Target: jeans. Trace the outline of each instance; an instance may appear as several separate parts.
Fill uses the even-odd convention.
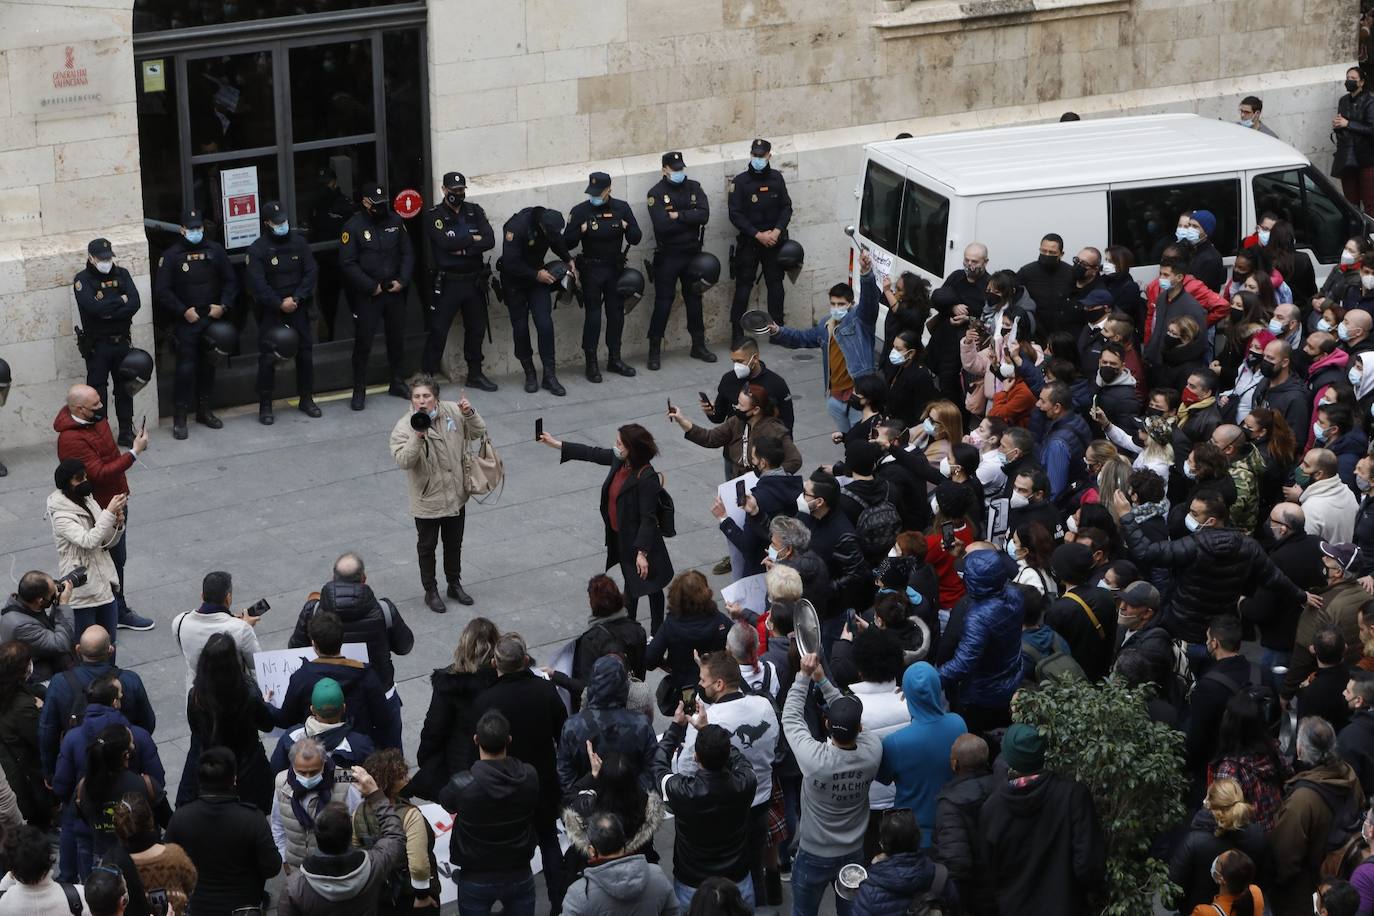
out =
[[[75,801],[63,805],[60,819],[61,827],[59,846],[59,857],[56,881],[68,883],[80,883],[90,872],[93,867],[90,830],[77,814]],[[78,833],[84,841],[84,848],[79,840]]]
[[[793,862],[791,877],[793,908],[793,916],[816,916],[827,889],[831,885],[845,865],[859,862],[862,856],[862,849],[855,850],[852,854],[835,857],[820,857],[810,854],[804,850],[799,850]],[[853,903],[836,896],[836,916],[850,916]]]
[[[691,907],[691,902],[697,889],[689,886],[675,879],[673,883],[676,896],[682,913],[687,913]],[[747,876],[735,885],[740,891],[746,905],[752,913],[755,906],[754,888],[751,876]]]
[[[859,412],[849,408],[846,402],[841,401],[831,396],[827,396],[827,409],[838,431],[846,434],[862,416]]]
[[[1273,668],[1277,666],[1288,667],[1292,652],[1281,652],[1271,649],[1264,649],[1261,654],[1260,661],[1260,674],[1261,684],[1271,687],[1277,692],[1282,686],[1285,676],[1277,675],[1273,672]]]
[[[460,874],[457,881],[458,909],[460,916],[489,916],[495,903],[500,902],[504,916],[533,916],[535,909],[535,890],[533,876],[527,877],[513,883],[490,884],[464,880]]]
[[[782,784],[784,803],[784,817],[787,833],[786,841],[779,847],[779,864],[790,870],[792,859],[792,851],[796,836],[800,817],[800,793],[802,780],[799,774],[782,778]]]
[[[461,509],[458,515],[441,518],[415,518],[417,533],[417,550],[422,586],[426,591],[437,590],[436,569],[436,551],[441,535],[443,542],[443,564],[447,584],[459,584],[461,580],[461,554],[465,523],[465,509]]]
[[[105,628],[110,636],[111,643],[114,645],[119,613],[119,605],[116,599],[104,604],[91,607],[73,609],[75,625],[73,640],[78,641],[86,628],[97,624]]]

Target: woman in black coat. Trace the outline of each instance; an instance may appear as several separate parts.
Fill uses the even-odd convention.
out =
[[[942,398],[936,378],[923,361],[925,351],[919,329],[915,331],[902,331],[895,339],[889,352],[887,365],[882,368],[888,387],[886,412],[888,416],[899,420],[908,428],[916,426],[924,415],[925,409],[930,402]]]
[[[1374,98],[1367,89],[1365,75],[1359,67],[1352,67],[1347,71],[1345,81],[1346,94],[1338,99],[1338,112],[1332,121],[1333,133],[1336,145],[1331,173],[1340,179],[1343,193],[1348,201],[1369,211],[1374,211]]]
[[[473,739],[476,723],[475,703],[477,696],[496,682],[496,673],[492,663],[492,655],[500,634],[495,624],[487,618],[477,617],[467,623],[460,635],[451,664],[431,673],[432,695],[422,728],[417,756],[418,771],[408,786],[412,795],[437,801],[441,791],[453,776],[470,768],[478,755]]]
[[[228,634],[218,633],[210,637],[199,657],[194,684],[187,698],[187,716],[191,739],[176,800],[177,808],[199,797],[198,768],[201,749],[223,745],[235,753],[238,768],[236,782],[240,799],[257,807],[265,814],[270,814],[274,776],[263,748],[259,732],[272,731],[274,724],[271,712],[253,683],[246,679],[236,644]]]
[[[38,744],[38,731],[41,703],[33,688],[27,682],[32,670],[32,653],[28,643],[13,640],[0,645],[0,767],[15,796],[20,812],[28,823],[45,828],[51,823],[54,801],[51,791],[45,786]]]
[[[697,656],[726,648],[727,633],[734,622],[717,608],[712,590],[704,575],[696,570],[688,570],[675,579],[670,588],[669,615],[663,626],[656,632],[647,649],[646,664],[649,669],[662,668],[669,673],[658,689],[659,709],[670,716],[677,704],[676,693],[686,688],[695,688],[699,678]]]
[[[883,328],[883,343],[879,358],[883,360],[892,349],[895,338],[905,332],[911,331],[919,338],[930,313],[930,286],[927,281],[910,272],[902,272],[894,285],[890,276],[883,279],[883,295],[888,309]]]
[[[561,442],[545,432],[539,441],[561,451],[561,462],[577,460],[609,466],[610,470],[602,486],[600,509],[605,526],[606,568],[619,564],[625,581],[625,605],[631,619],[636,619],[638,598],[648,595],[652,629],[655,633],[663,622],[665,601],[664,590],[671,581],[674,571],[659,524],[659,509],[663,491],[658,474],[650,463],[659,452],[651,434],[638,423],[619,427],[613,449]]]

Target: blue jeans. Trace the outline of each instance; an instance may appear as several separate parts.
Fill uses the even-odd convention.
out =
[[[673,883],[676,896],[682,913],[686,913],[690,910],[692,901],[697,889],[689,886],[675,879]],[[754,888],[751,876],[747,875],[744,879],[736,884],[741,893],[748,908],[752,911],[755,906]]]
[[[74,641],[79,641],[82,632],[87,628],[93,625],[99,625],[105,628],[109,633],[111,644],[115,644],[119,611],[119,605],[117,600],[113,600],[105,604],[92,607],[73,609],[75,626]]]
[[[800,816],[800,798],[801,776],[789,776],[782,779],[782,784],[784,803],[784,816],[787,834],[786,840],[779,848],[779,864],[790,870],[792,858],[792,849],[795,839]]]
[[[849,408],[846,402],[840,401],[832,396],[827,396],[827,409],[839,432],[846,433],[862,418],[862,414]]]
[[[88,876],[93,867],[92,837],[88,827],[76,812],[75,802],[68,802],[62,806],[59,857],[56,881],[75,884],[80,883]]]
[[[464,880],[460,874],[457,881],[458,909],[460,916],[489,916],[495,903],[500,902],[504,916],[533,916],[535,909],[535,888],[532,875],[512,883],[490,884]]]
[[[862,861],[863,855],[861,847],[849,855],[828,858],[815,856],[800,849],[793,861],[791,877],[793,908],[793,916],[816,916],[827,889],[831,885],[845,865]],[[836,916],[850,916],[853,904],[836,895]]]

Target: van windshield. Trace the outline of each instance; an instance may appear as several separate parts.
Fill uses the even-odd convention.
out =
[[[938,277],[943,276],[949,216],[949,201],[943,196],[901,176],[876,162],[870,161],[867,166],[861,201],[859,228],[862,235],[877,246]]]

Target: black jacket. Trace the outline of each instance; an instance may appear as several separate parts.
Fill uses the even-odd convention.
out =
[[[1349,679],[1349,671],[1343,662],[1333,666],[1324,668],[1319,667],[1308,682],[1296,693],[1297,715],[1298,720],[1311,716],[1323,718],[1338,732],[1349,722],[1350,711],[1343,695]]]
[[[760,360],[758,374],[740,380],[732,370],[725,373],[718,384],[716,397],[706,417],[712,424],[719,425],[729,417],[737,404],[739,393],[745,384],[759,384],[765,389],[770,404],[778,410],[778,417],[791,433],[794,427],[795,415],[789,387],[785,379],[771,370]]]
[[[909,428],[917,424],[929,402],[942,398],[938,379],[927,365],[917,363],[914,357],[899,367],[887,366],[882,370],[889,384],[886,409],[889,416],[900,421]]]
[[[165,842],[181,845],[197,870],[196,887],[190,902],[194,912],[208,916],[228,916],[234,909],[261,904],[265,884],[281,870],[282,861],[276,847],[267,821],[255,806],[239,800],[237,796],[208,793],[176,809],[167,828]]]
[[[1161,292],[1156,301],[1153,317],[1154,323],[1149,332],[1149,338],[1141,355],[1144,364],[1152,369],[1157,369],[1164,365],[1164,352],[1167,341],[1166,331],[1170,320],[1185,316],[1192,317],[1202,331],[1207,327],[1206,313],[1196,299],[1185,291],[1181,291],[1170,300]],[[1205,334],[1200,334],[1185,349],[1195,348],[1200,355],[1205,344]]]
[[[781,172],[769,165],[761,173],[749,168],[735,176],[729,184],[728,211],[730,222],[738,231],[740,240],[753,243],[755,232],[776,229],[782,230],[784,239],[793,213],[792,202]]]
[[[732,620],[723,613],[717,611],[711,614],[686,616],[675,613],[669,613],[647,647],[645,663],[648,669],[665,668],[676,689],[692,686],[698,682],[699,670],[695,655],[724,649]]]
[[[497,263],[504,282],[529,286],[537,283],[537,275],[547,261],[550,249],[559,260],[570,261],[571,257],[561,233],[546,234],[539,221],[545,208],[534,206],[517,211],[503,226],[504,237],[501,256]]]
[[[503,713],[511,724],[510,755],[533,766],[539,776],[539,817],[557,817],[560,798],[556,761],[557,744],[567,717],[566,708],[553,683],[526,669],[498,677],[496,683],[477,697],[473,712],[477,719],[488,710],[495,709]]]
[[[1338,753],[1355,771],[1368,798],[1374,791],[1374,709],[1362,709],[1352,714],[1349,723],[1339,732],[1337,745]]]
[[[665,730],[655,753],[653,768],[655,786],[674,814],[676,828],[673,857],[674,879],[695,888],[708,877],[721,876],[738,883],[749,873],[751,856],[747,847],[748,821],[756,787],[756,777],[751,764],[733,745],[726,768],[718,772],[700,769],[691,775],[680,775],[672,773],[672,758],[684,743],[686,726],[672,722]]]
[[[705,229],[710,217],[709,200],[701,185],[690,177],[675,185],[664,176],[648,192],[648,210],[654,230],[655,241],[658,249],[680,251],[695,251],[700,249]],[[679,215],[675,220],[670,214],[675,212]]]
[[[1068,642],[1072,655],[1090,680],[1099,680],[1106,676],[1111,667],[1116,640],[1116,609],[1113,594],[1100,587],[1074,586],[1067,591],[1084,601],[1096,617],[1096,625],[1078,602],[1066,595],[1053,601],[1045,612],[1045,622]]]
[[[796,569],[802,580],[803,598],[810,601],[820,615],[829,615],[831,606],[835,599],[835,592],[827,564],[815,553],[810,549],[781,561],[782,565]]]
[[[1258,627],[1260,644],[1265,648],[1287,653],[1293,649],[1297,624],[1306,600],[1294,600],[1294,596],[1267,589],[1261,589],[1242,599],[1238,609],[1242,618]],[[1325,587],[1320,540],[1300,529],[1268,546],[1269,557],[1278,570],[1300,589],[1314,591]]]
[[[366,642],[370,666],[385,690],[390,690],[394,684],[394,670],[392,655],[408,655],[414,646],[414,635],[393,603],[387,598],[379,599],[367,584],[332,581],[324,585],[317,600],[306,601],[287,644],[289,648],[299,648],[311,645],[308,629],[309,622],[318,607],[340,615],[344,630],[344,643]]]
[[[1201,281],[1212,290],[1219,293],[1226,282],[1226,271],[1221,254],[1209,238],[1196,243],[1194,252],[1189,264],[1187,272]]]
[[[980,878],[984,873],[979,840],[979,820],[984,804],[997,786],[997,778],[989,773],[954,776],[940,791],[937,797],[932,851],[934,858],[949,870],[950,877],[957,882],[962,902],[974,913],[984,916],[997,913],[992,887]]]
[[[1374,96],[1367,90],[1356,95],[1344,94],[1338,99],[1338,113],[1348,119],[1349,125],[1345,128],[1332,130],[1336,146],[1331,173],[1339,177],[1348,173],[1352,166],[1365,167],[1374,166]]]
[[[1046,335],[1062,328],[1071,329],[1069,324],[1061,321],[1061,305],[1073,284],[1073,266],[1068,262],[1057,260],[1047,267],[1036,260],[1026,264],[1017,271],[1017,279],[1037,305],[1037,323]]]
[[[273,312],[279,311],[283,299],[289,296],[300,302],[314,296],[318,274],[316,262],[309,243],[303,234],[291,230],[285,237],[279,237],[269,231],[262,235],[251,244],[246,255],[244,276],[249,290],[258,306]]]
[[[128,271],[122,266],[115,265],[108,274],[102,274],[89,264],[74,277],[73,289],[80,313],[83,333],[95,336],[129,336],[132,319],[141,307],[141,298],[136,285]]]
[[[1253,402],[1256,406],[1266,406],[1282,414],[1299,441],[1304,441],[1306,432],[1310,431],[1310,422],[1312,414],[1312,395],[1306,384],[1293,374],[1288,380],[1275,386],[1267,379],[1262,382],[1256,391]]]
[[[1240,654],[1216,661],[1197,682],[1189,699],[1189,714],[1185,739],[1185,747],[1187,770],[1191,773],[1200,773],[1216,754],[1220,724],[1227,705],[1236,692],[1225,682],[1208,675],[1223,675],[1241,688],[1251,683],[1249,660]]]
[[[495,247],[495,235],[483,208],[478,204],[465,200],[456,211],[443,201],[424,213],[426,239],[429,243],[435,269],[459,275],[471,275],[483,270],[484,253]]]
[[[184,321],[183,314],[189,308],[196,308],[200,322],[208,323],[209,306],[213,304],[223,305],[228,313],[239,294],[237,276],[223,246],[211,241],[205,241],[198,245],[192,245],[183,238],[176,241],[159,256],[153,283],[154,301],[160,310],[174,321]]]
[[[1129,515],[1122,518],[1122,527],[1132,560],[1140,564],[1173,570],[1174,584],[1165,616],[1165,624],[1173,636],[1194,643],[1204,642],[1207,619],[1224,609],[1234,607],[1240,595],[1267,588],[1287,600],[1300,604],[1306,601],[1305,593],[1283,574],[1252,537],[1230,528],[1206,528],[1178,540],[1151,542]]]
[[[648,640],[643,626],[636,621],[629,618],[628,613],[622,609],[606,617],[594,620],[577,640],[574,655],[573,677],[586,684],[590,683],[592,670],[597,660],[609,652],[613,645],[618,645],[625,651],[630,673],[639,680],[644,680],[646,672],[645,660]]]
[[[597,208],[587,199],[572,208],[562,239],[570,252],[580,246],[581,252],[579,260],[592,260],[618,267],[623,266],[625,257],[623,253],[626,242],[634,246],[642,240],[642,233],[630,205],[624,200],[610,198]]]
[[[450,860],[467,880],[491,883],[518,880],[530,875],[530,859],[537,844],[534,821],[543,791],[540,778],[531,765],[511,756],[493,760],[479,760],[468,770],[454,776],[440,794],[440,804],[455,816],[450,841]]]
[[[862,552],[853,526],[846,515],[837,506],[820,519],[812,515],[804,515],[801,519],[811,533],[809,551],[825,561],[834,591],[829,609],[817,606],[817,611],[824,617],[839,613],[849,607],[866,606],[864,595],[872,590],[871,568],[866,568]]]
[[[409,234],[401,217],[393,212],[375,216],[364,210],[354,214],[347,220],[340,238],[339,261],[340,269],[347,287],[357,297],[371,297],[376,286],[381,285],[385,291],[391,281],[398,281],[403,288],[409,286],[415,265],[414,251]]]
[[[1087,896],[1101,885],[1105,877],[1105,842],[1088,788],[1072,780],[1046,771],[1025,786],[1014,786],[1004,778],[998,778],[998,786],[982,807],[979,830],[986,879],[995,889],[1001,912],[1021,916],[1086,916],[1089,912]]]
[[[1170,700],[1172,682],[1172,674],[1175,664],[1173,639],[1161,622],[1157,611],[1155,617],[1139,631],[1128,631],[1124,627],[1118,628],[1115,641],[1117,655],[1127,648],[1140,652],[1149,663],[1151,674],[1150,681],[1158,687],[1158,695]]]
[[[926,531],[933,520],[925,486],[908,468],[897,460],[881,462],[874,472],[874,479],[888,485],[889,493],[902,520],[903,531]]]
[[[480,694],[495,683],[496,675],[493,668],[486,666],[475,672],[452,673],[448,668],[437,669],[431,674],[432,695],[421,732],[417,758],[419,770],[411,781],[409,790],[419,797],[436,800],[441,789],[455,774],[467,770],[479,756],[473,740],[477,718],[476,701]]]
[[[1237,849],[1248,855],[1255,864],[1255,876],[1260,883],[1267,883],[1270,878],[1270,849],[1261,826],[1252,822],[1239,830],[1216,835],[1217,823],[1212,813],[1204,807],[1196,812],[1188,829],[1174,850],[1169,869],[1170,879],[1183,890],[1175,903],[1176,911],[1190,915],[1196,905],[1210,903],[1217,892],[1217,886],[1211,875],[1212,864],[1216,857],[1229,850]]]
[[[1353,541],[1360,550],[1360,561],[1355,572],[1360,575],[1374,574],[1374,496],[1366,495],[1361,497],[1355,521]]]

